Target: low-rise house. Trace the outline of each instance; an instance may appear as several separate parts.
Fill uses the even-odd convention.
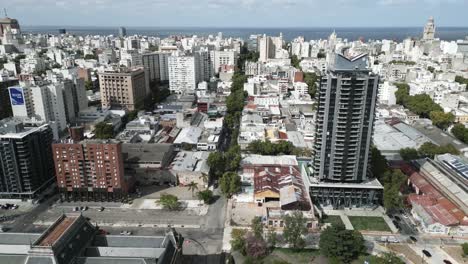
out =
[[[169,168],[173,175],[177,178],[180,185],[185,186],[192,182],[196,183],[199,187],[207,185],[209,169],[207,162],[209,152],[205,152],[199,151],[195,152],[189,151],[180,151],[176,156],[172,162]]]

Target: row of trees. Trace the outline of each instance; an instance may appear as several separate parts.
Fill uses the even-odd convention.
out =
[[[241,190],[241,181],[240,177],[237,173],[240,164],[241,158],[240,148],[237,141],[239,130],[241,114],[247,97],[247,93],[243,89],[244,84],[247,80],[247,78],[242,70],[247,60],[252,61],[258,61],[258,53],[256,52],[249,51],[245,45],[241,49],[241,53],[238,60],[238,66],[232,78],[231,93],[226,100],[226,106],[227,110],[224,120],[224,128],[226,136],[229,138],[229,147],[227,151],[223,152],[214,152],[209,155],[207,162],[210,168],[210,177],[214,179],[219,179],[220,189],[225,196],[230,197]]]
[[[468,143],[468,130],[464,125],[460,124],[455,124],[453,128],[451,129],[451,133],[458,139],[465,143]]]
[[[421,94],[410,96],[409,93],[410,88],[408,84],[404,83],[397,83],[396,85],[398,89],[395,93],[397,103],[402,105],[411,111],[415,113],[424,118],[430,118],[435,126],[445,130],[454,122],[455,116],[451,113],[444,113],[443,109],[431,99],[429,95],[425,94]]]
[[[413,148],[406,148],[400,149],[399,153],[403,160],[407,161],[411,161],[416,159],[428,157],[429,158],[434,158],[435,155],[439,155],[448,153],[455,155],[459,155],[460,153],[454,146],[450,144],[442,146],[436,145],[430,142],[426,142],[417,150]]]
[[[262,221],[261,217],[253,217],[250,227],[250,230],[240,229],[233,229],[231,235],[232,236],[231,245],[234,250],[238,251],[244,255],[248,256],[250,262],[256,263],[272,251],[280,240],[280,238],[274,229],[270,229],[265,234],[265,227]],[[297,250],[304,248],[305,244],[304,236],[307,234],[306,219],[301,211],[296,211],[289,215],[284,215],[282,219],[284,224],[284,228],[282,233],[281,242],[289,244],[293,248]]]
[[[264,142],[260,140],[255,140],[248,145],[247,150],[252,153],[256,154],[267,155],[278,155],[280,154],[289,155],[293,153],[295,149],[294,145],[290,142],[282,140],[276,143],[273,143],[268,140]]]

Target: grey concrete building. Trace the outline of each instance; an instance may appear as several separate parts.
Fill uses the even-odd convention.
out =
[[[368,192],[369,186],[364,189],[351,192],[342,190],[349,184],[354,189],[359,188],[360,183],[369,182],[373,178],[369,170],[369,159],[379,78],[377,75],[372,74],[368,66],[367,54],[363,54],[352,58],[341,54],[334,54],[330,63],[328,73],[321,78],[319,85],[318,109],[316,126],[315,155],[313,159],[314,179],[319,182],[327,183],[327,192],[321,192],[316,189],[321,189],[320,184],[312,188],[311,195],[320,202],[336,206],[358,206],[378,202],[379,195]],[[366,196],[365,201],[358,199],[349,199],[356,194],[354,198]],[[374,183],[377,189],[382,189],[378,181]],[[337,194],[334,190],[332,184],[336,184]]]
[[[145,263],[158,264],[172,264],[181,263],[183,237],[173,230],[169,231],[164,235],[158,236],[123,236],[101,235],[98,227],[91,224],[84,216],[77,214],[61,215],[55,222],[42,233],[0,233],[0,263],[11,264],[141,264]]]

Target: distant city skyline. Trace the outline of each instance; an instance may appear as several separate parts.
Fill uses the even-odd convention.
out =
[[[328,27],[412,27],[424,25],[430,16],[434,16],[436,26],[450,26],[459,27],[468,26],[463,18],[468,8],[468,2],[463,0],[330,0],[326,1],[312,0],[274,0],[270,1],[250,0],[202,0],[198,1],[190,0],[145,0],[135,1],[113,0],[81,0],[77,1],[67,0],[41,0],[40,6],[35,0],[0,0],[0,8],[6,8],[9,17],[18,19],[22,25],[29,25],[54,26],[58,25],[79,26],[102,26],[117,27],[121,26],[134,27],[145,26],[180,27]]]

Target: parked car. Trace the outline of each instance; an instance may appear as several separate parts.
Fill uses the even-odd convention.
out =
[[[75,212],[80,210],[80,208],[78,207],[74,207],[73,210]]]
[[[105,208],[101,206],[98,210],[100,212],[104,211]]]
[[[415,242],[419,241],[413,236],[408,237],[414,242]]]
[[[452,264],[452,262],[450,261],[445,259],[445,260],[442,261],[446,264]]]
[[[428,251],[424,249],[423,251],[422,249],[423,254],[428,257],[432,257],[431,253]]]

